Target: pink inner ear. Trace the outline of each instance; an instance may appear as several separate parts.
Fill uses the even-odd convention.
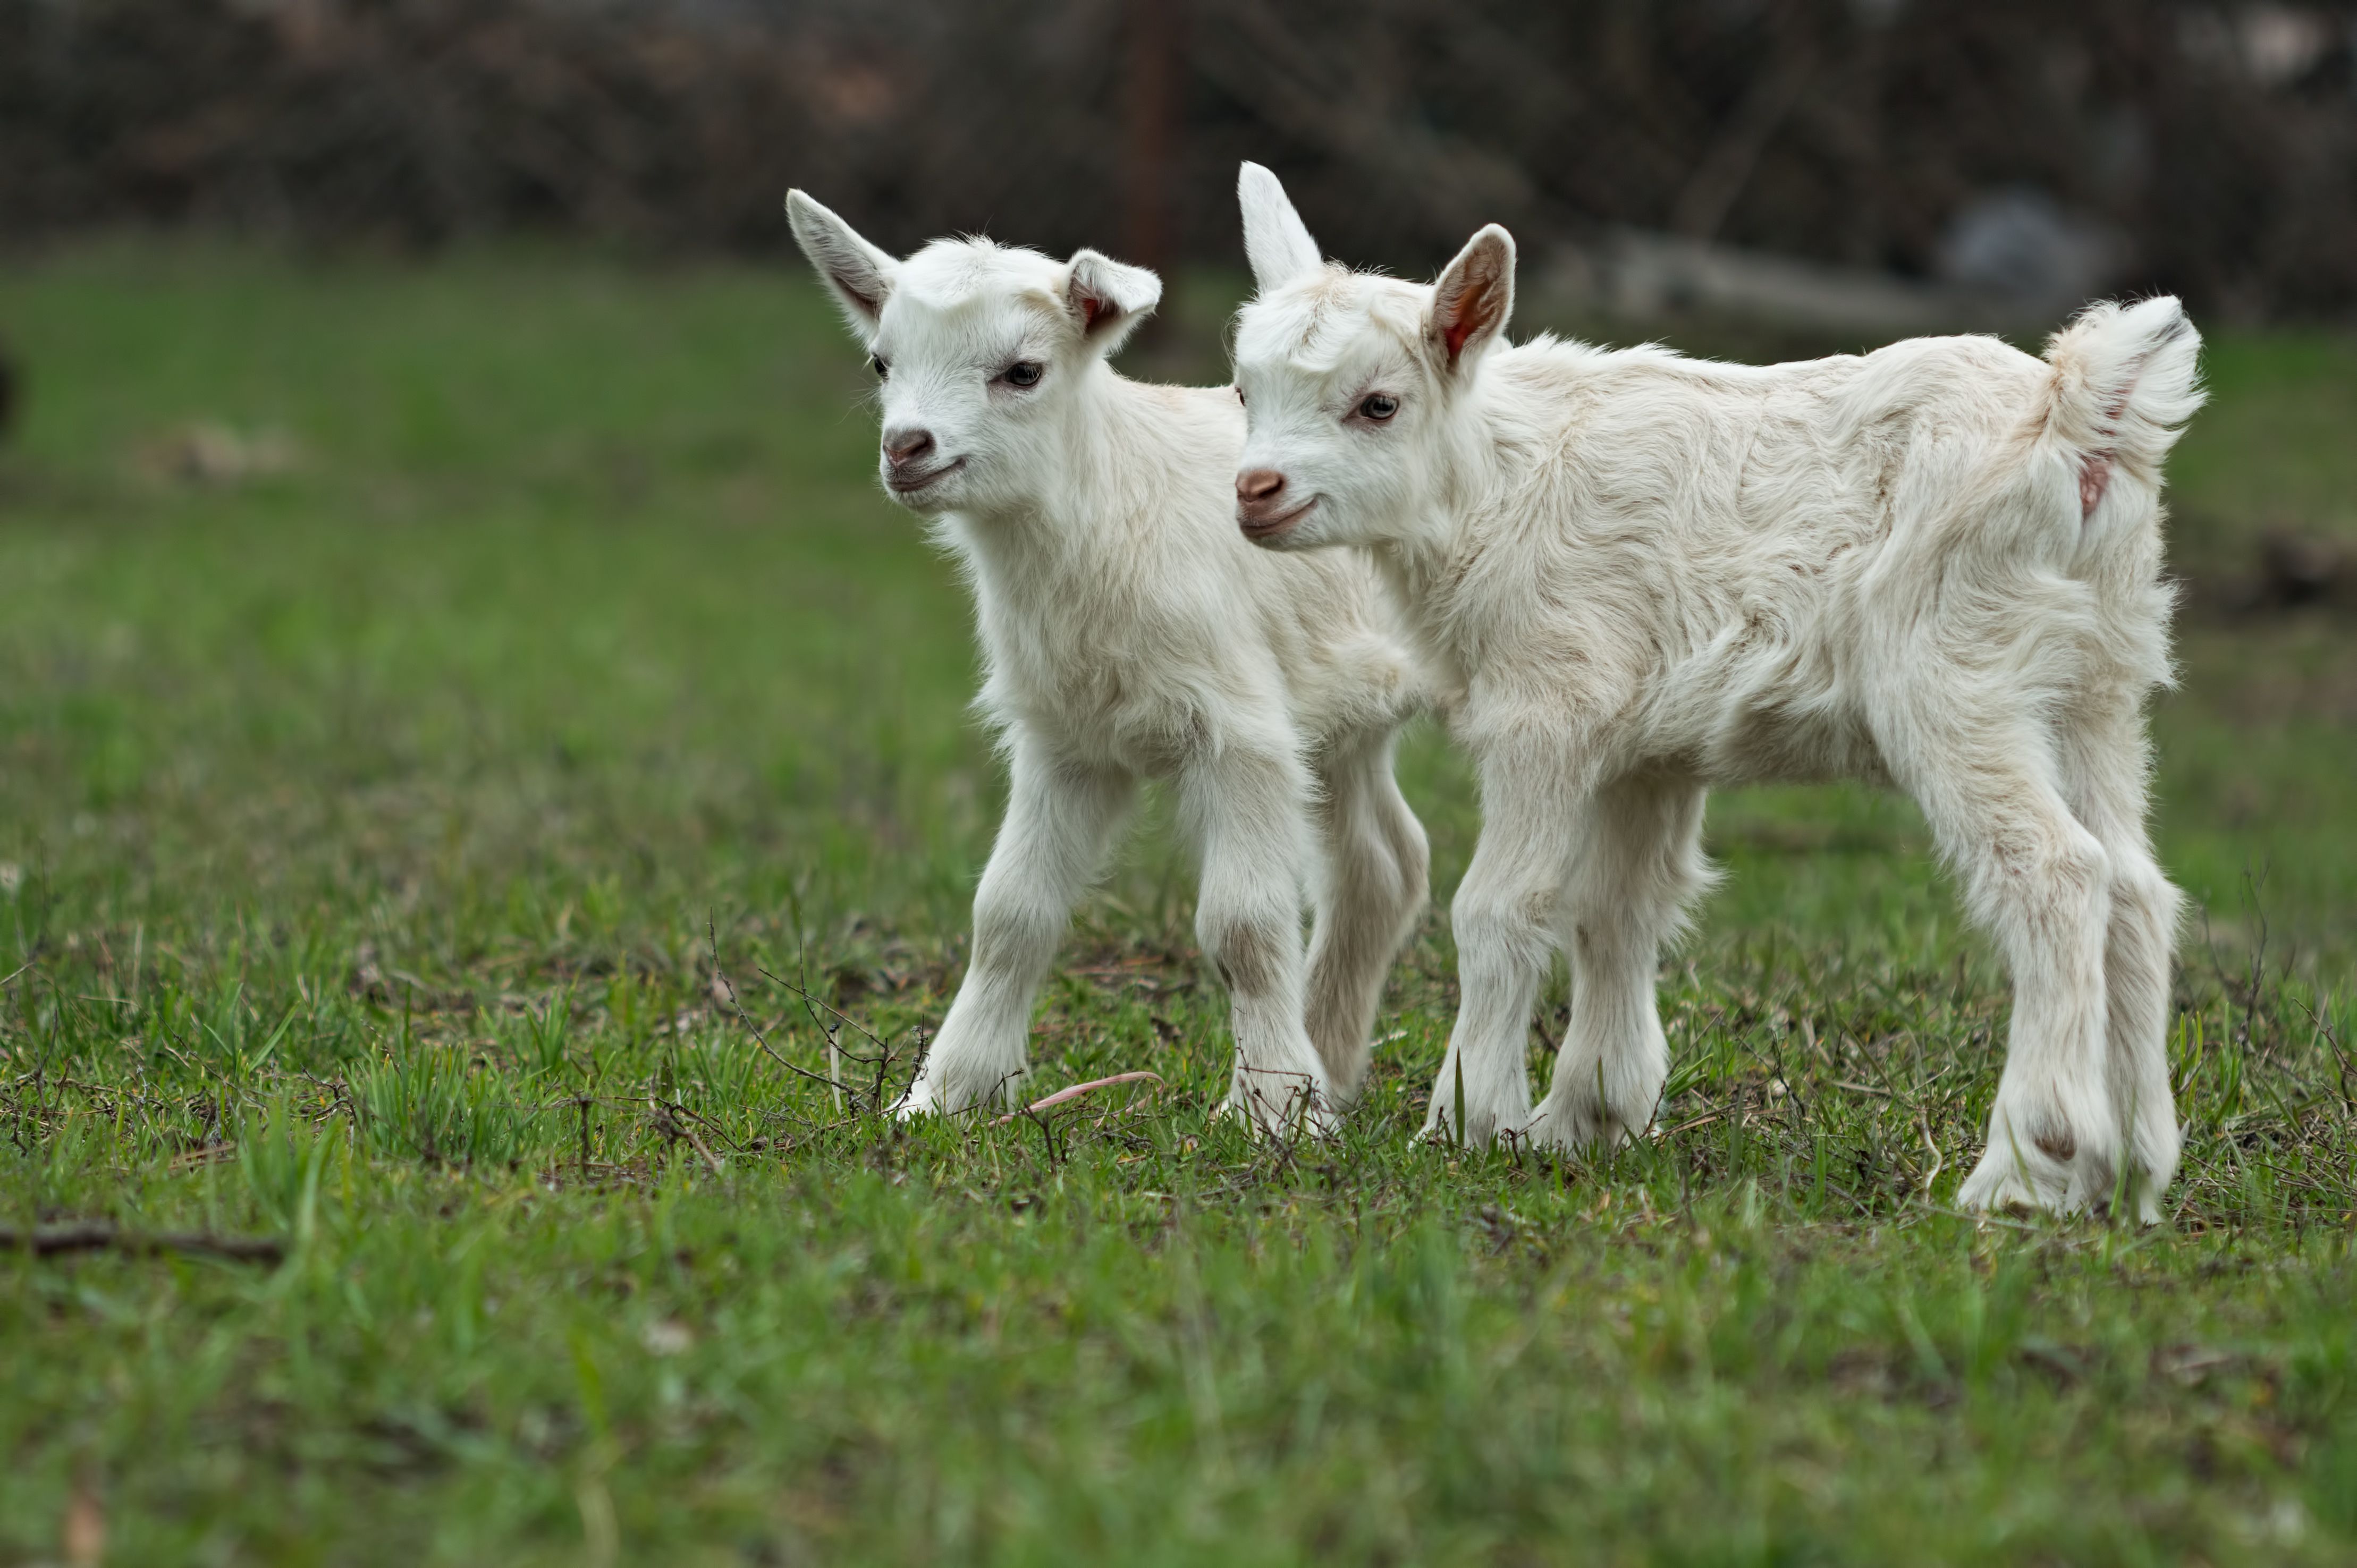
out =
[[[881,305],[879,300],[854,285],[845,274],[836,274],[834,278],[839,288],[870,316],[880,315]]]
[[[1463,346],[1482,324],[1476,317],[1486,304],[1491,293],[1490,285],[1485,280],[1469,284],[1456,302],[1456,306],[1442,334],[1449,363],[1454,366],[1459,359]]]
[[[1082,294],[1079,298],[1084,332],[1093,332],[1101,321],[1117,314],[1117,307],[1108,301],[1093,295]]]
[[[1459,359],[1463,346],[1472,334],[1474,328],[1460,317],[1444,330],[1444,338],[1449,361],[1453,364]]]

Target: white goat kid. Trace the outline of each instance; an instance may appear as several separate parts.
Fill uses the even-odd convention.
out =
[[[1200,860],[1199,941],[1229,989],[1237,1052],[1230,1103],[1265,1127],[1324,1119],[1359,1089],[1383,977],[1426,900],[1426,840],[1392,778],[1393,735],[1423,698],[1380,578],[1362,558],[1277,558],[1249,547],[1232,521],[1243,418],[1233,391],[1142,385],[1116,375],[1104,359],[1159,301],[1157,277],[1083,249],[1068,263],[978,240],[941,241],[899,262],[798,190],[788,198],[793,232],[866,347],[882,382],[882,480],[894,499],[926,517],[973,586],[987,673],[976,705],[1001,734],[1012,777],[1006,817],[977,891],[970,968],[901,1112],[952,1112],[999,1096],[1026,1068],[1031,1004],[1076,900],[1097,873],[1142,777],[1167,779]],[[1313,880],[1316,918],[1305,974],[1300,913]]]
[[[1710,877],[1697,843],[1708,783],[1846,778],[1897,783],[1920,802],[1975,914],[1999,940],[2017,984],[2013,1032],[1983,1158],[1962,1187],[1965,1203],[2072,1209],[2124,1197],[2149,1219],[2179,1154],[2163,1041],[2179,898],[2147,846],[2145,697],[2168,679],[2169,590],[2158,582],[2161,460],[2198,404],[2197,336],[2172,298],[2090,308],[2036,360],[1986,337],[1908,340],[1867,355],[1766,368],[1690,361],[1658,348],[1610,352],[1545,338],[1507,347],[1515,251],[1503,229],[1484,228],[1429,287],[1328,266],[1272,175],[1248,164],[1240,188],[1258,295],[1241,315],[1235,352],[1249,419],[1238,519],[1267,547],[1367,546],[1400,587],[1419,650],[1453,698],[1452,727],[1477,759],[1486,824],[1454,908],[1463,995],[1429,1124],[1454,1117],[1460,1063],[1465,1131],[1578,1148],[1647,1128],[1667,1070],[1652,987],[1658,951]],[[1558,944],[1575,979],[1571,1017],[1548,1095],[1532,1114],[1523,1060],[1534,993]]]

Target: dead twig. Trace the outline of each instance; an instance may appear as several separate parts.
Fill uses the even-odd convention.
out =
[[[1920,1187],[1925,1200],[1930,1200],[1933,1183],[1943,1167],[1943,1157],[1932,1135],[1928,1118],[1928,1111],[1919,1105],[1918,1119],[1924,1144],[1932,1159],[1932,1165],[1923,1177]]]
[[[707,932],[716,977],[719,980],[738,1019],[759,1047],[771,1060],[792,1074],[828,1086],[833,1092],[837,1116],[841,1116],[843,1086],[838,1079],[813,1072],[787,1059],[768,1042],[765,1036],[743,1007],[731,980],[720,963],[716,945],[716,925],[708,918]],[[810,999],[804,995],[805,1005]],[[769,973],[764,968],[759,972]]]
[[[1028,1106],[1019,1113],[1039,1129],[1048,1166],[1052,1173],[1062,1161],[1062,1156],[1058,1145],[1051,1123],[1034,1108]]]
[[[2357,1111],[2357,1090],[2352,1090],[2352,1052],[2342,1042],[2330,1017],[2331,1000],[2329,995],[2321,1011],[2305,999],[2298,999],[2298,1004],[2308,1015],[2312,1026],[2333,1053],[2338,1090],[2346,1107]]]
[[[285,1259],[286,1244],[277,1238],[168,1232],[148,1233],[126,1231],[107,1223],[83,1223],[38,1228],[27,1231],[0,1227],[0,1251],[24,1251],[40,1258],[90,1251],[113,1251],[136,1255],[173,1252],[216,1257],[228,1261],[276,1264]]]
[[[880,1050],[889,1051],[888,1044],[858,1021],[832,1004],[817,997],[807,989],[806,985],[787,981],[757,965],[757,972],[800,998],[808,1008],[823,1009],[839,1021],[840,1025],[851,1027]],[[803,974],[807,975],[807,961],[805,952],[799,960]]]
[[[1104,1088],[1135,1081],[1150,1080],[1158,1085],[1164,1082],[1157,1073],[1140,1070],[1114,1075],[1071,1086],[1027,1105],[1020,1111],[1008,1113],[996,1120],[991,1125],[1005,1126],[1023,1115],[1034,1115]]]
[[[716,1177],[725,1177],[725,1167],[704,1143],[692,1123],[684,1122],[674,1122],[677,1130],[705,1160]]]

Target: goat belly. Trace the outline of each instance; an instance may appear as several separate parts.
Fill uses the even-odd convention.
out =
[[[1881,753],[1861,714],[1822,709],[1743,704],[1726,711],[1723,724],[1704,751],[1703,776],[1713,784],[1863,782],[1886,787],[1891,780]]]
[[[1698,721],[1681,748],[1701,759],[1700,774],[1711,783],[1822,782],[1856,779],[1873,783],[1888,783],[1888,769],[1857,696],[1824,650],[1786,644],[1749,650],[1744,657],[1713,671],[1706,660],[1688,682],[1670,682],[1668,690],[1684,683],[1689,697],[1684,705]]]

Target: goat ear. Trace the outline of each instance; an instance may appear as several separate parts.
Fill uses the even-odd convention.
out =
[[[1454,371],[1469,363],[1504,330],[1512,309],[1516,252],[1513,239],[1504,228],[1491,223],[1478,232],[1443,272],[1436,283],[1426,328],[1427,340],[1446,369]]]
[[[1260,292],[1269,293],[1322,266],[1320,251],[1274,174],[1263,166],[1244,161],[1240,169],[1238,190],[1247,256]]]
[[[1159,303],[1163,285],[1156,274],[1146,269],[1118,263],[1090,248],[1074,253],[1069,265],[1064,301],[1086,341],[1104,354],[1113,352]]]
[[[873,335],[893,285],[899,263],[891,255],[867,242],[835,213],[796,188],[788,194],[787,204],[791,225],[799,246],[834,295],[856,333],[865,338]]]

